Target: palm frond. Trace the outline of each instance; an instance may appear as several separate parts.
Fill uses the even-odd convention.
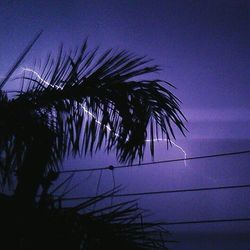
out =
[[[133,201],[122,202],[108,207],[98,207],[95,211],[87,210],[95,203],[100,203],[107,198],[107,194],[112,197],[114,191],[108,191],[94,199],[88,200],[80,204],[62,208],[55,208],[51,209],[45,208],[35,207],[25,210],[20,210],[10,198],[6,197],[0,197],[0,201],[4,214],[0,213],[2,225],[5,229],[3,240],[6,240],[10,249],[44,249],[53,250],[58,249],[87,250],[118,249],[125,250],[129,249],[140,250],[168,250],[166,244],[171,243],[170,236],[166,230],[162,228],[161,223],[151,223],[142,221],[143,211],[138,208],[137,204]],[[12,225],[11,229],[6,225]],[[83,206],[86,209],[82,210]]]
[[[92,204],[101,203],[106,199],[111,198],[116,191],[108,191],[98,196],[94,199],[92,198],[79,204],[61,208],[56,208],[56,204],[51,208],[38,206],[27,208],[19,207],[12,198],[4,195],[0,195],[0,203],[2,210],[0,216],[1,222],[1,226],[5,229],[2,233],[2,243],[9,247],[8,249],[44,249],[53,250],[58,249],[87,250],[118,249],[125,250],[129,249],[140,250],[167,250],[170,242],[175,242],[170,239],[170,234],[162,227],[163,223],[152,223],[143,221],[144,211],[139,208],[135,201],[127,201],[108,206],[100,206],[94,210],[91,210]],[[57,203],[56,197],[53,202]]]
[[[87,51],[87,43],[86,41],[76,55],[64,54],[62,47],[56,60],[50,56],[41,71],[41,75],[33,74],[24,76],[30,86],[25,93],[20,93],[16,99],[16,103],[29,101],[37,111],[53,114],[53,123],[61,124],[62,133],[67,134],[65,139],[68,151],[74,154],[92,153],[104,146],[108,152],[114,149],[120,161],[131,163],[138,157],[142,159],[148,134],[147,125],[151,124],[150,137],[159,137],[159,130],[166,139],[175,138],[174,126],[184,134],[185,130],[184,122],[185,118],[180,110],[180,102],[167,88],[168,83],[160,79],[145,80],[146,76],[159,70],[158,65],[147,65],[151,61],[142,57],[138,57],[125,51],[117,52],[108,51],[97,57],[97,50]],[[151,153],[154,154],[154,146],[152,141],[151,146]]]

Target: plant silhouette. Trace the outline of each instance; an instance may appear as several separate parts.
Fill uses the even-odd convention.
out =
[[[119,249],[161,249],[156,240],[152,244],[150,236],[148,242],[144,229],[153,224],[131,223],[139,217],[135,206],[122,203],[102,210],[109,211],[105,214],[96,212],[79,214],[80,209],[105,198],[99,196],[94,200],[69,209],[56,209],[37,208],[36,198],[40,185],[44,186],[44,178],[59,169],[65,157],[83,155],[88,153],[92,154],[101,149],[107,152],[115,151],[118,161],[130,164],[136,159],[142,160],[146,144],[145,140],[148,136],[152,139],[161,136],[169,140],[174,136],[174,125],[184,134],[185,128],[183,121],[185,118],[180,110],[179,101],[166,87],[173,86],[163,80],[157,79],[149,80],[147,76],[160,70],[157,65],[150,65],[151,61],[143,57],[139,57],[126,51],[117,51],[109,50],[99,55],[98,49],[88,50],[87,40],[78,50],[65,53],[62,46],[56,59],[51,54],[39,69],[39,75],[35,72],[27,69],[19,80],[22,84],[22,88],[12,95],[3,89],[13,73],[39,36],[39,34],[27,48],[19,58],[0,85],[0,153],[0,170],[1,182],[3,186],[9,183],[14,173],[17,177],[17,184],[12,198],[3,195],[2,200],[6,213],[13,213],[8,219],[19,221],[19,226],[24,224],[21,218],[30,218],[27,223],[29,227],[28,232],[32,237],[28,240],[16,232],[19,236],[18,246],[14,244],[15,249],[106,249],[112,240],[116,250],[120,244]],[[54,236],[51,248],[44,242],[33,247],[32,243],[41,241],[41,234],[45,234],[47,239]],[[154,140],[150,141],[150,152],[154,156]],[[32,232],[32,228],[37,228],[36,223],[41,226],[39,230]],[[112,233],[111,238],[106,236],[105,232]],[[92,240],[84,241],[85,236]],[[51,236],[54,230],[58,233]],[[70,240],[65,239],[67,233]],[[86,234],[86,227],[90,230]],[[43,228],[48,229],[46,233]],[[18,214],[17,219],[14,214]]]

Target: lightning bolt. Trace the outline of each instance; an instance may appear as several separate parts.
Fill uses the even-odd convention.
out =
[[[61,89],[62,91],[63,87],[54,85],[52,85],[47,81],[42,78],[36,71],[30,68],[25,68],[21,67],[23,73],[24,72],[28,72],[32,73],[43,83],[47,86],[49,86],[53,87],[57,89]]]
[[[186,162],[187,156],[187,154],[185,150],[181,146],[177,144],[173,141],[169,139],[156,138],[152,140],[148,139],[147,138],[146,142],[150,142],[152,141],[156,142],[163,141],[167,141],[171,143],[169,144],[172,144],[181,151],[183,152],[184,156],[184,165],[187,166],[187,160]]]
[[[63,87],[54,85],[52,85],[47,81],[42,78],[36,71],[30,68],[25,67],[24,69],[23,67],[21,68],[23,72],[28,72],[32,73],[43,83],[47,86],[56,87],[54,88],[63,90]],[[181,151],[183,152],[184,156],[184,164],[186,167],[187,163],[186,162],[187,154],[186,152],[182,147],[171,140],[169,139],[158,139],[156,138],[152,141],[157,141],[155,142],[162,141],[167,141],[169,142]],[[80,104],[80,105],[86,114],[87,114],[95,120],[97,124],[98,124],[107,128],[107,130],[112,131],[112,130],[108,125],[104,125],[99,121],[97,117],[96,117],[82,104]],[[152,140],[146,139],[145,142],[151,142]],[[115,136],[117,137],[121,136],[117,133],[115,133]]]

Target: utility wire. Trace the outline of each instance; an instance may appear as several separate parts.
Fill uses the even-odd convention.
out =
[[[158,164],[175,162],[193,160],[202,159],[213,158],[231,156],[246,154],[250,154],[250,150],[245,150],[247,151],[242,151],[223,153],[215,154],[199,156],[183,158],[172,159],[168,160],[155,161],[142,163],[127,165],[119,165],[114,167],[113,165],[107,166],[108,167],[92,168],[77,169],[67,170],[63,170],[57,172],[59,173],[67,173],[84,172],[97,171],[106,170],[110,170],[126,168],[131,167],[142,166]]]
[[[202,188],[186,189],[168,190],[159,191],[145,192],[130,193],[120,194],[114,194],[113,197],[121,197],[136,196],[155,195],[164,194],[177,193],[192,192],[203,191],[220,190],[227,189],[246,188],[250,188],[250,184],[245,184],[247,185],[240,185],[222,186],[212,187]],[[87,199],[95,198],[92,196],[88,196],[90,197],[80,197],[64,198],[61,200],[66,201],[80,200]],[[103,198],[107,198],[111,196],[109,196],[103,196]]]
[[[17,60],[11,68],[7,74],[0,83],[0,88],[1,90],[10,78],[19,65],[23,60],[33,46],[42,34],[42,30],[38,33],[37,33],[33,39],[24,50],[20,56],[19,56]]]
[[[234,222],[239,222],[250,221],[250,218],[235,218],[231,219],[222,219],[206,220],[189,221],[185,221],[173,222],[163,223],[163,225],[168,225],[166,226],[173,225],[177,225],[192,224],[196,224],[213,223],[217,223]]]

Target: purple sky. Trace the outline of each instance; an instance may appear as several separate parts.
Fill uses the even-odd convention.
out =
[[[163,70],[158,76],[174,84],[178,88],[173,92],[183,101],[182,108],[189,122],[187,126],[189,130],[186,138],[178,136],[177,143],[185,148],[189,156],[246,150],[250,148],[250,107],[249,60],[249,20],[250,0],[225,1],[221,0],[151,1],[82,0],[32,1],[2,0],[0,4],[0,63],[0,76],[5,75],[8,69],[25,46],[41,28],[45,31],[22,65],[32,67],[32,59],[46,56],[49,51],[54,51],[62,41],[66,47],[77,46],[88,36],[91,47],[99,45],[103,50],[109,48],[126,49],[140,55],[146,55],[162,66]],[[250,170],[249,165],[250,155],[195,161],[190,161],[185,168],[183,163],[170,164],[157,168],[152,167],[120,170],[115,173],[116,183],[125,186],[124,192],[130,192],[242,184],[249,184]],[[156,218],[172,221],[244,217],[250,217],[249,189],[229,190],[143,197],[139,200],[143,207],[152,209]],[[245,236],[250,234],[250,222],[206,225],[173,226],[169,228],[181,242],[175,249],[246,249],[247,244]],[[78,167],[85,166],[102,167],[110,163],[117,164],[113,155],[108,156],[99,153],[91,159],[69,160],[64,166]],[[156,146],[155,160],[171,159],[184,156],[176,147],[167,150],[164,143],[159,142]],[[94,174],[92,178],[84,182],[74,193],[80,196],[82,189],[95,193],[96,182],[99,174]],[[112,187],[112,177],[110,173],[104,173],[101,184],[100,190]],[[75,177],[76,181],[83,180],[87,175]],[[13,89],[17,85],[13,83],[6,87]],[[231,241],[225,240],[226,234],[230,235]],[[145,161],[151,161],[150,157],[146,154]]]

